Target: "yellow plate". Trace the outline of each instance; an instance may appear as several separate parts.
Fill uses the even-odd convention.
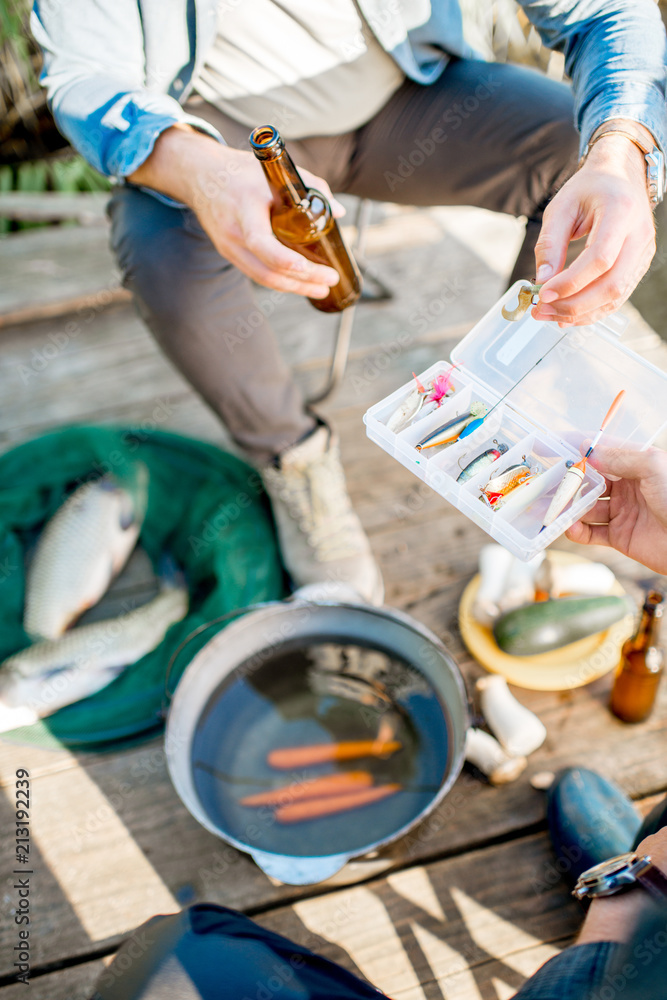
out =
[[[491,629],[478,623],[472,615],[472,608],[481,579],[478,573],[466,587],[459,603],[459,625],[464,642],[471,653],[488,671],[500,674],[509,682],[523,688],[535,690],[566,690],[578,687],[598,679],[617,666],[622,645],[633,632],[635,615],[629,614],[608,629],[544,654],[521,657],[512,656],[501,651],[496,642]],[[574,554],[551,550],[547,556],[556,563],[589,562]],[[625,592],[617,580],[610,593],[622,596]]]

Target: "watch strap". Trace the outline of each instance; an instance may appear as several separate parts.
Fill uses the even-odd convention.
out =
[[[665,180],[664,156],[656,144],[650,131],[647,138],[642,129],[633,130],[633,121],[625,121],[617,123],[610,121],[599,126],[589,142],[585,152],[579,162],[579,169],[583,166],[593,146],[602,138],[609,135],[621,135],[638,147],[644,156],[646,168],[646,185],[650,204],[653,209],[662,201],[664,192]]]
[[[636,876],[638,882],[656,899],[663,903],[667,898],[667,877],[661,870],[651,863],[645,870]]]
[[[639,131],[635,132],[629,123],[617,124],[611,122],[603,124],[593,136],[588,145],[587,154],[595,143],[605,136],[612,134],[618,134],[623,136],[631,141],[646,155],[651,152],[655,148],[656,144],[654,140],[647,141]]]

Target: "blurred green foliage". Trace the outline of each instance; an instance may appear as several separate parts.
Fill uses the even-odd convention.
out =
[[[12,165],[6,164],[0,166],[0,192],[20,191],[34,193],[48,191],[71,193],[82,192],[103,192],[110,189],[110,181],[99,173],[78,155],[51,159],[44,159]],[[49,223],[15,222],[0,218],[0,234],[22,229],[32,228]]]
[[[37,87],[38,83],[32,60],[34,46],[26,30],[28,20],[31,7],[29,0],[0,0],[0,46],[8,45],[12,47],[25,74],[26,81],[33,87]]]
[[[105,191],[109,189],[109,181],[73,152],[61,151],[49,156],[53,150],[66,145],[65,140],[58,136],[47,108],[44,94],[38,82],[40,55],[29,31],[30,0],[0,0],[0,192],[35,192],[52,191],[69,193]],[[0,233],[42,225],[38,223],[23,223],[0,219]]]

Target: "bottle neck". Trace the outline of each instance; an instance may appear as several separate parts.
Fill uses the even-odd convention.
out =
[[[271,160],[262,160],[262,165],[274,197],[278,203],[288,205],[300,205],[307,197],[308,191],[288,153],[283,149],[279,157]]]
[[[656,595],[652,592],[644,604],[640,624],[633,645],[635,649],[644,649],[657,644],[659,635],[663,611],[662,602],[662,595]]]
[[[263,126],[254,130],[251,136],[251,146],[255,155],[261,163],[276,203],[289,207],[298,206],[307,198],[308,190],[298,172],[280,137],[275,129],[269,126]]]

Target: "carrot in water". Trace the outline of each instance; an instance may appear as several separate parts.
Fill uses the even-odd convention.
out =
[[[285,824],[305,821],[362,807],[390,796],[401,790],[401,784],[386,784],[343,794],[335,795],[292,803],[278,807],[274,814],[277,821]]]
[[[271,790],[250,795],[239,800],[239,805],[250,806],[279,805],[302,800],[340,794],[347,791],[358,790],[372,785],[373,781],[372,775],[368,772],[360,771],[333,774],[287,785]]]
[[[379,757],[388,756],[401,749],[402,745],[399,741],[382,742],[376,739],[311,745],[299,747],[289,747],[273,750],[267,756],[267,761],[270,766],[279,769],[295,769],[321,763],[354,759],[367,756],[375,756]]]

